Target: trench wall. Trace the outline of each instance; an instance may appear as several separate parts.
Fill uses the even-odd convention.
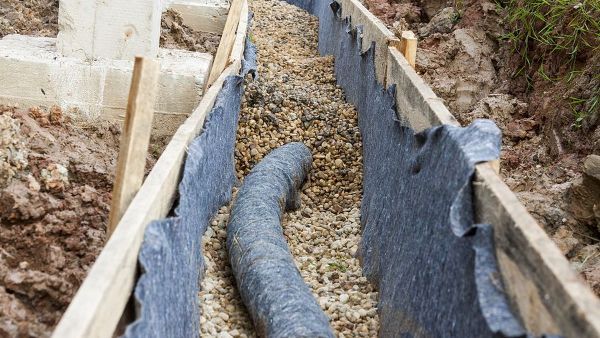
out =
[[[359,253],[364,273],[379,289],[380,336],[386,337],[437,336],[518,337],[528,335],[509,306],[504,293],[495,255],[492,225],[474,224],[472,196],[472,181],[475,164],[498,158],[500,149],[500,130],[490,121],[480,120],[465,128],[443,125],[417,133],[409,127],[410,121],[395,104],[396,87],[385,88],[378,79],[375,64],[377,45],[362,46],[362,27],[353,25],[350,17],[342,17],[340,3],[326,0],[287,0],[319,17],[319,49],[322,54],[334,55],[337,81],[344,89],[348,100],[357,107],[363,143],[364,173],[364,189],[361,216],[363,231]],[[200,239],[210,219],[221,205],[229,201],[233,181],[233,153],[243,81],[241,77],[231,77],[226,81],[206,124],[204,133],[191,145],[180,188],[180,203],[173,218],[152,223],[148,228],[140,255],[142,274],[135,291],[140,317],[127,330],[126,337],[198,336],[199,309],[196,297],[204,269],[200,245]],[[254,47],[247,47],[247,60],[253,61]]]
[[[234,151],[236,134],[245,75],[256,70],[256,51],[254,45],[247,40],[240,76],[231,76],[226,79],[208,116],[201,134],[190,144],[179,189],[180,198],[173,217],[155,221],[148,225],[138,258],[142,271],[134,292],[138,317],[136,321],[127,327],[124,337],[197,337],[199,333],[200,307],[198,301],[198,293],[205,269],[201,245],[201,239],[211,219],[221,207],[230,201],[233,186],[236,181],[234,162]]]
[[[337,81],[345,91],[348,101],[355,105],[359,113],[359,125],[363,141],[364,189],[361,210],[362,239],[359,250],[363,273],[379,288],[380,337],[438,336],[518,337],[527,335],[518,317],[513,314],[504,292],[495,254],[492,225],[474,224],[472,180],[476,164],[499,158],[501,133],[492,121],[480,120],[465,128],[445,124],[416,133],[411,127],[410,117],[403,114],[407,107],[397,107],[395,102],[396,86],[384,88],[375,64],[378,47],[374,42],[369,46],[362,46],[363,27],[353,22],[354,17],[342,17],[342,2],[313,0],[287,0],[319,17],[319,53],[335,56],[335,70]]]

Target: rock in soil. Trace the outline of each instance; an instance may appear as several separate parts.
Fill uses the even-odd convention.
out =
[[[273,149],[293,141],[303,142],[311,149],[314,161],[310,176],[302,191],[302,208],[285,215],[282,224],[284,234],[300,271],[322,308],[330,318],[332,327],[338,337],[373,337],[377,335],[378,321],[376,310],[377,293],[362,275],[359,263],[355,256],[360,234],[359,210],[362,192],[362,147],[355,108],[344,101],[344,92],[336,85],[333,69],[333,58],[320,56],[317,49],[318,35],[318,22],[316,18],[294,6],[275,0],[254,0],[250,6],[255,15],[252,36],[258,48],[258,79],[247,83],[239,124],[235,154],[238,178],[242,179],[254,165]],[[251,337],[255,334],[239,299],[225,253],[226,223],[229,213],[225,207],[212,223],[203,239],[207,270],[200,296],[202,307],[201,327],[202,334],[216,336]]]
[[[573,184],[569,192],[569,203],[570,210],[574,217],[580,221],[591,225],[600,231],[600,156],[596,155],[589,155],[584,162],[584,172],[581,178],[577,179]]]

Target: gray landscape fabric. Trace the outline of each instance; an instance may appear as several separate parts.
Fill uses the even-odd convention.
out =
[[[236,180],[234,164],[234,148],[243,87],[244,76],[256,69],[256,51],[253,44],[247,40],[241,76],[233,76],[227,77],[211,111],[207,117],[202,134],[190,144],[179,189],[180,199],[173,218],[151,222],[146,230],[139,258],[142,273],[134,292],[140,318],[127,327],[125,337],[161,338],[170,337],[199,337],[199,312],[198,293],[205,268],[201,247],[201,238],[208,226],[210,220],[222,205],[226,204],[230,201],[232,188]]]
[[[271,152],[253,168],[246,178],[233,204],[227,229],[227,247],[234,276],[243,301],[252,317],[257,334],[261,337],[323,337],[334,337],[329,325],[328,320],[300,275],[283,234],[281,223],[282,213],[286,210],[298,209],[300,203],[299,190],[311,170],[312,158],[310,150],[302,143],[289,143]]]
[[[503,292],[494,251],[492,226],[473,224],[472,181],[475,163],[499,158],[501,133],[492,121],[479,120],[464,129],[447,125],[431,128],[416,135],[396,113],[394,96],[396,88],[385,89],[376,81],[374,63],[374,42],[368,51],[361,53],[361,27],[352,28],[350,19],[341,17],[341,5],[336,2],[314,0],[287,0],[319,17],[319,53],[335,56],[335,71],[338,83],[344,89],[348,101],[357,107],[363,144],[364,174],[364,191],[361,209],[362,237],[359,252],[364,274],[379,288],[380,337],[486,337],[495,336],[518,337],[527,335],[517,318],[513,315]]]

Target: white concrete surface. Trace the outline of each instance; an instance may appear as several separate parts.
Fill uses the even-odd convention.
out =
[[[229,8],[229,4],[227,0],[174,0],[166,4],[168,8],[172,9],[179,13],[183,20],[183,23],[188,26],[197,31],[215,33],[221,34],[224,28]]]
[[[117,118],[124,117],[131,78],[133,62],[120,60],[103,60],[88,62],[72,57],[62,57],[56,47],[56,39],[10,35],[0,41],[0,103],[6,104],[35,105],[49,106],[58,103],[65,111],[78,113],[87,118],[96,118],[101,116]],[[174,115],[188,115],[194,110],[201,98],[203,85],[213,58],[209,54],[175,50],[159,49],[158,60],[161,65],[161,76],[159,82],[159,93],[156,105],[156,111],[161,114]]]
[[[162,11],[167,0],[59,0],[59,30],[57,46],[63,56],[89,60],[105,59],[114,60],[132,60],[136,56],[156,57],[159,51],[160,25]]]

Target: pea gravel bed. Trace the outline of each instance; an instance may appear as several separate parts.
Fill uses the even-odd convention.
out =
[[[318,22],[316,18],[296,7],[277,0],[255,0],[250,3],[251,10],[255,13],[251,38],[258,48],[258,79],[247,84],[239,124],[236,149],[237,175],[241,180],[254,165],[273,149],[290,142],[299,141],[308,146],[314,157],[312,172],[302,191],[302,208],[285,215],[282,223],[285,236],[300,272],[330,320],[337,337],[377,337],[378,321],[376,310],[377,293],[362,275],[359,263],[355,256],[360,236],[360,206],[362,191],[362,149],[356,111],[352,105],[345,102],[343,92],[336,84],[333,68],[334,58],[320,56],[318,52]],[[200,294],[201,310],[201,334],[219,337],[255,337],[253,327],[236,290],[225,247],[226,230],[229,208],[224,207],[216,217],[202,239],[207,269]]]

